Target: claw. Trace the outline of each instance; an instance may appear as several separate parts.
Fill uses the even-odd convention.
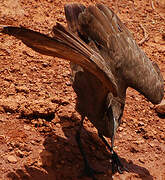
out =
[[[117,169],[117,171],[121,174],[123,174],[123,170],[124,171],[130,172],[129,171],[128,169],[124,167],[119,158],[117,154],[113,151],[112,158],[112,174],[116,173],[115,172],[115,169]]]

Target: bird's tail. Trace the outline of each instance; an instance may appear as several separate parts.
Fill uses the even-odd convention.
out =
[[[53,38],[49,37],[48,36],[32,30],[22,27],[5,26],[1,25],[0,28],[0,32],[6,34],[14,36],[19,39],[29,47],[36,51],[46,55],[57,57],[72,61],[73,62],[81,66],[96,76],[116,97],[117,93],[117,88],[114,77],[110,70],[109,70],[105,61],[102,57],[101,55],[96,52],[73,33],[64,28],[61,24],[57,23],[53,28],[54,36]]]

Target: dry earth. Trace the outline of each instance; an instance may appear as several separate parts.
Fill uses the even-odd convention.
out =
[[[83,168],[83,163],[82,158],[76,144],[74,136],[79,124],[80,118],[78,114],[75,110],[76,95],[73,90],[70,81],[70,73],[69,62],[56,58],[41,55],[33,51],[27,47],[20,41],[12,37],[0,34],[0,39],[0,179],[5,180],[11,179],[16,180],[78,180]],[[82,137],[87,155],[93,167],[106,173],[96,177],[100,180],[107,180],[111,179],[122,180],[165,180],[165,122],[163,116],[159,116],[155,111],[155,107],[136,91],[129,89],[127,92],[127,100],[121,126],[118,131],[115,143],[115,148],[125,166],[129,169],[129,173],[125,172],[121,175],[117,173],[112,177],[111,171],[110,154],[98,137],[96,129],[86,119],[83,132]],[[165,80],[165,1],[137,0],[132,1],[125,0],[107,1],[81,0],[80,2],[86,5],[92,3],[101,2],[112,8],[118,15],[130,30],[141,47],[152,60],[158,63]],[[63,7],[63,5],[72,1],[42,0],[0,0],[0,24],[17,25],[21,25],[44,33],[49,34],[56,21],[66,25]],[[90,178],[83,177],[80,179],[85,180]]]

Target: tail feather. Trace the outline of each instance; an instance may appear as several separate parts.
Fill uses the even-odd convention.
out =
[[[69,30],[73,32],[73,33],[78,35],[79,29],[80,31],[79,26],[78,17],[80,13],[82,13],[85,9],[86,7],[84,5],[77,3],[70,3],[72,4],[67,4],[64,6],[65,14]]]
[[[106,49],[108,44],[107,45],[107,40],[108,34],[105,30],[100,21],[98,21],[98,19],[90,12],[88,8],[85,11],[79,15],[79,17],[80,31],[81,31],[83,35],[88,37],[101,46],[101,47]],[[92,32],[91,30],[92,28]]]
[[[93,53],[92,49],[91,49],[76,36],[65,29],[61,24],[57,23],[56,26],[53,27],[54,38],[60,40],[61,42],[65,41],[66,44],[80,53],[87,57],[90,57],[91,55],[91,53]]]

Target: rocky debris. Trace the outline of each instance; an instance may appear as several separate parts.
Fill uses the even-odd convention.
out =
[[[24,143],[25,144],[23,144],[18,148],[22,151],[26,151],[24,152],[30,153],[32,150],[32,148],[28,145]]]
[[[17,112],[19,104],[15,101],[11,101],[13,100],[10,98],[6,98],[8,99],[0,99],[0,111],[3,112],[8,112],[13,113]]]
[[[25,124],[24,127],[25,130],[29,131],[31,128],[31,126]]]
[[[118,129],[119,132],[123,131],[124,128],[120,126]]]
[[[16,87],[16,92],[19,93],[24,92],[22,93],[28,94],[29,93],[29,89],[24,85],[22,86],[20,86]]]
[[[27,152],[24,152],[18,149],[15,151],[15,153],[18,157],[23,158],[26,154],[27,156]]]
[[[50,63],[48,62],[43,62],[42,66],[45,67],[46,67],[50,66]]]
[[[137,147],[133,147],[133,145],[130,149],[130,152],[135,153],[139,152],[138,148]]]
[[[160,115],[165,115],[165,100],[164,100],[159,104],[157,105],[155,109],[157,113],[162,114]]]
[[[165,33],[162,34],[162,38],[165,42]]]
[[[15,96],[17,97],[12,97],[4,98],[0,99],[0,112],[13,113],[17,113],[21,116],[20,117],[31,119],[33,119],[40,118],[49,120],[53,119],[55,115],[53,114],[55,113],[58,106],[60,106],[55,102],[57,102],[57,98],[56,101],[52,101],[52,98],[35,100],[29,100],[24,97],[26,96]]]
[[[145,143],[145,140],[143,139],[139,139],[134,142],[134,143],[138,145],[141,144]]]
[[[163,53],[165,53],[165,46],[161,46],[157,48],[158,50],[158,52]]]
[[[139,157],[139,162],[143,163],[144,165],[145,161],[143,157],[141,157],[140,159]]]
[[[161,35],[160,33],[158,36],[157,34],[154,38],[155,43],[157,43],[163,45],[165,44],[164,40],[163,39],[163,34]]]
[[[14,164],[17,163],[17,160],[15,156],[11,155],[10,154],[7,158],[7,159],[9,162]]]
[[[21,117],[22,117],[30,119],[42,118],[43,119],[53,119],[54,117],[54,113],[55,113],[58,106],[59,105],[55,104],[48,100],[43,99],[43,100],[41,99],[39,100],[35,100],[27,103],[26,101],[24,105],[23,103],[21,109],[20,107]]]
[[[17,148],[16,152],[15,152],[18,157],[23,158],[25,153],[18,149]]]
[[[140,126],[144,126],[144,122],[140,121],[138,123],[139,128]]]

